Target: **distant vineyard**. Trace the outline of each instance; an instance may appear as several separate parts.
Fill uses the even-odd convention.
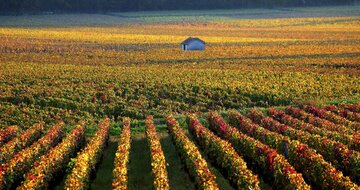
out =
[[[221,189],[212,168],[217,168],[234,189],[359,189],[360,179],[359,171],[360,159],[359,147],[360,137],[359,122],[348,116],[360,114],[360,103],[340,106],[331,105],[321,108],[312,106],[294,107],[289,106],[285,109],[253,109],[244,114],[234,110],[230,110],[222,116],[215,112],[206,113],[206,121],[202,115],[187,114],[179,117],[186,117],[185,122],[179,122],[178,116],[168,115],[165,119],[168,133],[184,167],[197,189]],[[16,126],[11,126],[0,131],[2,142],[0,155],[1,160],[0,173],[0,189],[16,188],[21,189],[33,189],[46,188],[57,182],[56,179],[65,177],[65,189],[88,189],[92,181],[92,175],[96,174],[98,165],[101,161],[109,139],[110,121],[108,118],[101,121],[97,130],[84,141],[86,126],[82,125],[77,125],[66,132],[63,122],[48,129],[45,134],[43,124],[35,125],[27,130],[20,132]],[[161,142],[152,116],[148,116],[143,127],[146,134],[145,138],[150,151],[151,176],[153,181],[152,185],[154,189],[170,189],[172,182],[168,176],[169,165]],[[132,133],[131,122],[130,118],[124,118],[122,125],[113,167],[112,184],[113,189],[128,189],[129,183],[129,167],[132,137],[140,132]]]
[[[138,16],[134,13],[123,13],[132,19],[127,20],[120,15],[99,17],[87,15],[72,16],[68,15],[32,16],[30,21],[21,17],[7,17],[0,20],[0,47],[0,127],[16,125],[25,130],[38,121],[43,121],[48,124],[56,124],[59,119],[74,125],[81,120],[94,124],[101,118],[108,117],[118,120],[123,116],[141,120],[147,115],[154,115],[155,118],[164,117],[169,113],[180,114],[189,111],[196,113],[242,108],[295,105],[305,103],[351,103],[358,102],[360,98],[360,54],[359,45],[360,39],[359,8],[355,7],[282,10],[252,10],[169,12],[142,13]],[[179,44],[190,36],[199,37],[207,43],[205,51],[190,52],[181,50]],[[350,121],[359,121],[359,115],[350,110],[346,112],[328,107],[335,114],[340,114]],[[320,11],[323,16],[338,9],[346,15],[330,17],[310,17]],[[248,15],[259,15],[261,19],[237,19]],[[283,16],[280,18],[265,18],[275,12]],[[293,13],[309,15],[304,18],[294,18]],[[321,119],[326,119],[332,115],[321,115]],[[343,122],[334,118],[333,123]]]
[[[335,6],[331,7],[294,7],[290,8],[177,11],[131,12],[92,14],[55,14],[48,12],[44,15],[0,16],[0,190],[17,189],[96,189],[142,190],[237,189],[266,190],[289,189],[360,189],[360,6]],[[183,51],[180,43],[190,37],[198,37],[206,43],[205,51]],[[239,0],[235,2],[267,2],[269,6],[276,0]],[[138,0],[105,0],[120,3],[132,3],[136,8]],[[40,7],[39,1],[28,0],[26,6]],[[275,1],[284,5],[288,0]],[[297,0],[301,4],[314,2]]]

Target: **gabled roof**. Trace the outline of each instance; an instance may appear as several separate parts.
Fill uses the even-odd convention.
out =
[[[198,41],[204,44],[206,44],[204,41],[198,38],[194,38],[190,37],[188,38],[181,43],[182,44],[188,45],[189,44],[195,41]]]

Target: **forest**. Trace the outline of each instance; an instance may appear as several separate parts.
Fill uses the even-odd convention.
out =
[[[3,15],[37,14],[52,13],[67,13],[71,12],[78,13],[102,13],[112,11],[114,12],[119,11],[136,11],[159,10],[185,10],[208,9],[245,8],[269,8],[288,7],[311,6],[345,5],[357,4],[357,0],[199,0],[195,1],[191,0],[0,0],[0,14]]]

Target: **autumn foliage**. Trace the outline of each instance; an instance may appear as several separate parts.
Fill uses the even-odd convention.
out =
[[[151,162],[153,179],[153,183],[154,189],[159,190],[166,190],[170,188],[169,185],[168,175],[167,170],[167,164],[163,151],[161,147],[160,140],[156,133],[156,129],[153,120],[153,116],[147,116],[146,119],[146,134],[150,150]]]
[[[40,157],[34,164],[33,168],[25,175],[25,179],[22,183],[18,188],[20,190],[37,189],[46,188],[50,187],[48,183],[58,175],[58,173],[62,171],[67,165],[71,158],[76,152],[80,147],[83,142],[84,137],[84,133],[85,127],[82,125],[77,125],[62,141],[62,142],[55,147],[51,149],[48,153]]]
[[[175,118],[171,115],[166,117],[166,120],[170,135],[171,135],[175,145],[180,154],[180,155],[188,170],[190,174],[195,180],[196,185],[198,189],[211,190],[215,190],[219,189],[219,188],[215,181],[216,177],[209,169],[206,161],[201,155],[196,145],[188,139],[182,130]]]
[[[128,118],[124,118],[123,123],[122,131],[120,137],[118,148],[116,153],[115,156],[114,164],[113,177],[112,189],[117,190],[125,190],[127,189],[128,181],[128,167],[127,165],[129,161],[129,157],[131,145],[131,136],[130,119]]]
[[[85,189],[89,187],[89,183],[91,172],[94,170],[102,155],[102,153],[106,145],[108,139],[110,126],[110,118],[105,118],[107,119],[102,120],[94,136],[82,151],[78,153],[77,157],[73,161],[72,159],[73,164],[71,172],[67,177],[65,184],[65,189]]]

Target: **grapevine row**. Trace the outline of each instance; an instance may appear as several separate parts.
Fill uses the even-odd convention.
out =
[[[188,121],[189,129],[208,156],[216,163],[216,165],[220,166],[222,170],[230,179],[233,184],[239,189],[260,189],[259,184],[259,180],[257,176],[253,174],[251,170],[247,169],[246,163],[236,152],[229,142],[225,141],[218,137],[214,134],[208,129],[202,126],[198,119],[194,116],[189,116]]]
[[[30,170],[34,162],[42,155],[46,153],[54,146],[59,143],[62,138],[64,131],[64,123],[59,123],[50,129],[48,133],[43,137],[29,147],[24,149],[17,154],[7,163],[0,167],[0,189],[7,189],[11,187],[17,181],[21,180],[22,176]]]
[[[227,125],[223,119],[216,113],[210,113],[208,117],[208,121],[211,129],[215,131],[223,138],[229,140],[234,147],[240,154],[249,158],[249,160],[253,160],[259,167],[264,169],[268,174],[274,178],[275,186],[279,189],[310,189],[310,185],[306,184],[301,174],[297,173],[295,169],[288,163],[284,156],[277,153],[277,151],[262,143],[238,131],[238,130]]]
[[[237,117],[233,117],[234,114],[241,115],[233,112],[230,114],[230,118],[232,124],[237,126],[241,131],[270,146],[270,147],[274,148],[282,154],[285,155],[287,160],[300,172],[310,181],[315,185],[321,188],[329,189],[338,188],[342,189],[352,187],[357,187],[357,185],[350,181],[349,177],[344,177],[342,173],[336,170],[332,165],[325,161],[321,155],[317,154],[315,150],[310,148],[306,145],[299,142],[295,140],[291,140],[287,137],[285,137],[277,133],[270,131],[251,122],[251,120],[242,118],[237,120]],[[323,175],[318,176],[319,172]]]
[[[41,136],[44,129],[44,128],[43,124],[35,124],[35,125],[31,127],[27,130],[25,131],[19,136],[10,141],[0,148],[0,164],[6,163],[8,161],[18,152],[24,148],[29,146]]]
[[[17,126],[10,126],[4,129],[0,130],[0,147],[5,144],[5,143],[9,141],[16,136],[17,136],[20,131],[19,127]]]
[[[114,167],[113,174],[113,178],[112,189],[115,190],[125,190],[127,189],[128,179],[128,175],[127,177],[128,172],[127,165],[129,161],[129,156],[131,144],[131,138],[130,119],[125,117],[123,126],[117,151],[115,155]]]
[[[270,117],[266,117],[263,113],[258,110],[251,110],[248,115],[251,119],[265,128],[269,130],[291,138],[291,139],[298,140],[319,152],[324,158],[326,160],[330,162],[343,171],[348,175],[350,175],[354,181],[358,182],[360,178],[360,174],[358,171],[358,167],[360,164],[360,156],[359,152],[348,149],[344,144],[325,138],[323,138],[318,135],[313,135],[304,131],[296,130],[292,128],[282,124],[275,120]],[[245,127],[245,125],[249,126],[252,125],[250,120],[242,116],[237,112],[232,112],[231,117],[234,120],[238,121],[238,126]]]
[[[328,105],[324,107],[325,110],[330,111],[334,113],[339,114],[340,116],[352,121],[355,121],[360,122],[360,113],[356,112],[353,112],[347,109],[343,109],[334,105]]]
[[[152,173],[154,180],[154,181],[153,185],[155,190],[165,189],[163,190],[169,189],[168,172],[167,174],[166,165],[167,165],[163,151],[161,146],[159,137],[157,136],[155,126],[153,122],[153,117],[151,116],[147,116],[146,119],[146,135],[148,142],[151,154],[151,159]]]
[[[21,185],[17,190],[40,189],[44,189],[48,188],[48,184],[51,180],[55,178],[55,176],[65,168],[70,160],[71,156],[75,154],[75,153],[79,148],[83,142],[84,138],[84,132],[85,128],[81,125],[78,125],[65,137],[61,143],[52,149],[45,155],[41,156],[39,160],[35,162],[34,167],[26,174],[25,179]]]
[[[343,134],[353,135],[354,133],[355,132],[351,129],[344,126],[338,125],[335,124],[327,120],[316,117],[314,115],[307,113],[301,109],[289,106],[290,107],[287,107],[285,111],[286,113],[291,115],[296,118],[303,120],[308,123],[312,124],[317,127],[326,129],[331,131],[335,131],[339,133],[345,133]]]
[[[81,151],[73,161],[75,162],[72,169],[65,182],[65,189],[86,189],[89,187],[90,175],[93,170],[100,159],[104,148],[108,139],[110,126],[110,119],[106,118],[100,123],[97,131],[90,141],[86,146],[84,150]]]
[[[353,104],[349,104],[344,106],[344,109],[346,109],[352,112],[360,113],[360,101],[359,103]]]
[[[170,133],[177,148],[180,153],[180,155],[184,162],[190,174],[195,180],[196,185],[198,189],[213,190],[217,190],[219,188],[215,181],[216,177],[209,169],[207,163],[201,155],[198,149],[195,144],[191,142],[188,138],[182,131],[178,123],[173,116],[169,115],[166,119],[167,125]]]
[[[330,111],[323,109],[318,108],[313,106],[306,106],[305,109],[305,111],[312,114],[317,117],[324,119],[325,119],[339,125],[343,125],[348,126],[354,130],[356,130],[352,127],[354,126],[352,122],[349,121],[343,117],[340,116],[335,114]]]
[[[269,108],[267,111],[268,114],[275,119],[280,122],[291,127],[299,130],[306,131],[312,134],[317,134],[321,136],[341,142],[345,144],[350,148],[357,151],[360,151],[360,140],[358,135],[349,135],[336,132],[327,130],[323,128],[315,127],[314,125],[310,124],[298,119],[286,114],[285,112],[281,110],[277,110],[273,108]]]

